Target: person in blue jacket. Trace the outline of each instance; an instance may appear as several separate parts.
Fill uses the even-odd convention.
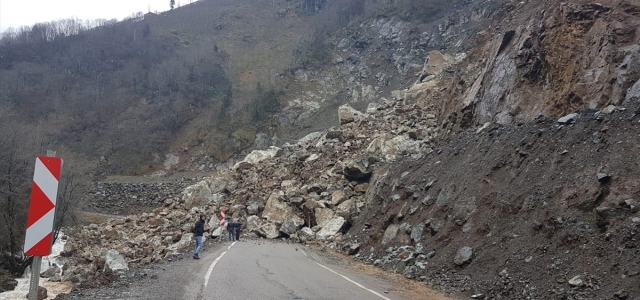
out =
[[[193,232],[195,237],[196,243],[196,245],[193,256],[194,259],[199,259],[199,255],[198,255],[202,247],[202,239],[204,231],[204,227],[206,219],[206,215],[200,215],[199,219],[195,224]]]
[[[228,239],[229,241],[233,241],[234,239],[234,235],[235,231],[234,224],[236,224],[230,221],[228,222],[227,223],[227,228],[226,226],[228,233]]]
[[[241,230],[242,223],[238,221],[234,223],[234,228],[235,240],[238,241],[239,239],[240,234]]]

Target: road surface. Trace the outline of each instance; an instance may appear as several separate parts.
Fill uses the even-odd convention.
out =
[[[216,243],[211,245],[200,254],[201,259],[197,260],[191,258],[159,264],[148,278],[122,286],[85,291],[81,294],[71,295],[62,299],[90,299],[94,300],[111,299],[127,300],[131,299],[188,300],[223,300],[240,299],[244,300],[293,299],[335,299],[346,300],[350,299],[393,300],[411,299],[418,300],[444,300],[449,298],[433,293],[420,283],[409,281],[401,276],[384,274],[375,268],[354,263],[350,260],[343,257],[320,255],[304,245],[264,240],[248,240],[236,242]]]

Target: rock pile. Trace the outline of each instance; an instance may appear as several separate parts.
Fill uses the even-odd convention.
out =
[[[93,224],[69,231],[70,238],[62,254],[67,260],[60,280],[78,282],[97,272],[119,273],[133,267],[172,257],[189,248],[192,240],[191,227],[200,213],[211,215],[209,237],[215,238],[224,234],[225,229],[220,227],[216,216],[222,209],[227,210],[227,216],[243,222],[246,234],[271,239],[283,237],[302,242],[320,241],[334,248],[338,247],[343,235],[366,202],[366,195],[375,165],[407,157],[418,158],[433,151],[433,142],[438,136],[435,117],[419,107],[401,102],[387,102],[370,106],[365,114],[345,105],[339,109],[342,126],[327,131],[310,134],[294,144],[286,144],[281,148],[254,151],[232,169],[203,180],[184,189],[180,197],[164,197],[163,207],[157,208],[151,213],[128,216],[122,219],[111,219],[105,224]],[[99,193],[105,197],[109,195],[125,195],[130,199],[158,202],[158,194],[170,195],[175,186],[159,185],[147,192],[148,185],[103,185],[103,190],[117,190],[121,193]],[[351,253],[357,252],[358,244],[350,245]]]
[[[121,215],[125,215],[137,212],[141,210],[158,207],[167,199],[179,199],[181,195],[181,191],[188,186],[195,182],[191,179],[186,179],[169,182],[149,183],[122,183],[100,182],[93,185],[89,191],[83,202],[88,203],[88,209],[107,214]]]

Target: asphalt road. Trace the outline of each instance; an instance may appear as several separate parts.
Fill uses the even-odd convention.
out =
[[[174,300],[178,299],[191,300],[204,300],[301,299],[338,299],[342,300],[355,299],[382,299],[447,300],[451,299],[428,290],[423,284],[407,280],[405,278],[384,273],[373,267],[353,263],[350,259],[324,253],[320,255],[308,247],[298,244],[289,244],[279,241],[257,240],[246,240],[238,242],[209,243],[200,255],[201,259],[197,260],[188,258],[170,262],[164,262],[139,271],[147,273],[145,279],[119,283],[112,286],[86,290],[63,297],[64,300],[86,299],[99,300],[124,300],[135,299]]]
[[[256,242],[233,243],[224,254],[220,253],[217,258],[222,255],[213,268],[209,266],[202,280],[203,288],[197,299],[334,299],[406,299],[395,295],[385,294],[385,288],[372,278],[366,278],[348,271],[336,265],[327,265],[331,261],[325,261],[311,252],[304,250],[301,246],[282,243]],[[209,261],[213,255],[209,255],[206,260]],[[209,271],[211,276],[206,277]]]

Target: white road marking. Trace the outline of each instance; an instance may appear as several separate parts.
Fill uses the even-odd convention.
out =
[[[227,252],[236,242],[234,241],[229,247],[228,245],[228,250],[223,252],[219,257],[218,256],[210,266],[204,278],[204,288],[206,289],[210,276],[214,268],[218,262]]]
[[[361,288],[372,293],[377,296],[383,299],[387,300],[391,300],[391,299],[384,296],[373,290],[367,288],[355,281],[343,275],[338,273],[331,269],[319,263],[314,261],[309,258],[309,260],[324,268],[333,273],[352,283]],[[306,253],[305,252],[301,250],[302,253],[307,257],[308,257]]]

